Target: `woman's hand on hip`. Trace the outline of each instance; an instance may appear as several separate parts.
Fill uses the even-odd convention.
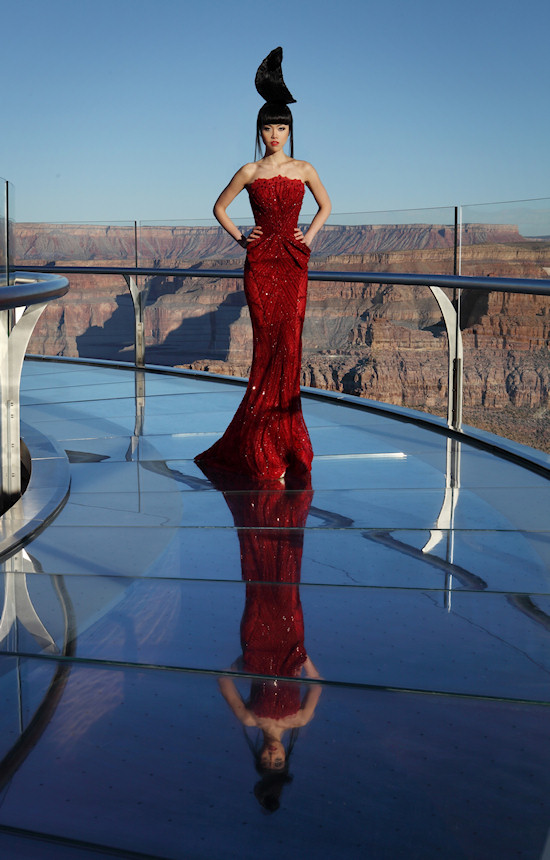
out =
[[[295,240],[301,242],[307,246],[309,247],[309,244],[305,238],[303,233],[301,229],[297,226],[294,231],[294,236]]]
[[[239,241],[240,245],[245,248],[252,242],[261,237],[262,233],[262,228],[256,225],[248,236],[241,235],[241,239]]]

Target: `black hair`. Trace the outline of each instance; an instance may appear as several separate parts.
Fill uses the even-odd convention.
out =
[[[254,794],[259,803],[267,813],[275,812],[280,806],[280,795],[285,785],[292,782],[293,778],[289,771],[291,754],[299,733],[298,729],[292,729],[286,750],[284,767],[277,771],[263,766],[261,762],[261,754],[265,737],[264,733],[259,734],[254,743],[247,731],[243,728],[246,741],[253,755],[256,772],[262,777],[254,786]]]
[[[254,794],[260,805],[266,813],[272,813],[278,810],[280,806],[280,796],[285,785],[292,782],[293,777],[288,773],[288,769],[286,768],[280,772],[277,772],[265,770],[261,779],[254,785]]]
[[[293,119],[292,114],[288,105],[282,102],[266,102],[260,109],[257,116],[255,158],[256,159],[261,155],[262,139],[261,134],[261,130],[264,125],[272,125],[283,124],[289,126],[290,152],[290,156],[294,158],[293,133]]]

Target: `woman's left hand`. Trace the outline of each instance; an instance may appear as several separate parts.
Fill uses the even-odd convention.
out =
[[[309,244],[305,238],[303,233],[301,229],[297,226],[294,231],[294,236],[295,240],[304,243],[309,248]]]

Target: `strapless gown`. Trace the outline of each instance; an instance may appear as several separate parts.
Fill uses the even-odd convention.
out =
[[[262,235],[248,245],[244,273],[244,287],[251,318],[253,334],[253,357],[249,381],[243,400],[223,436],[209,449],[196,457],[197,461],[231,471],[266,479],[277,479],[287,472],[303,473],[310,471],[313,454],[308,432],[303,418],[300,397],[301,341],[307,294],[307,266],[311,249],[294,237],[304,194],[304,185],[301,180],[278,177],[256,180],[247,188],[256,224],[262,228]]]
[[[201,462],[200,467],[213,486],[223,494],[237,528],[240,547],[242,577],[246,585],[245,605],[240,626],[243,668],[246,672],[260,677],[252,680],[247,707],[259,717],[279,719],[295,714],[301,707],[301,684],[284,679],[300,677],[306,659],[304,617],[299,591],[305,527],[313,498],[310,473],[288,476],[285,482],[264,481],[219,470]]]

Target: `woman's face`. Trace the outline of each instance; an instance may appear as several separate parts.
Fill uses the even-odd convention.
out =
[[[260,756],[260,761],[263,768],[271,770],[281,770],[285,767],[286,753],[283,745],[280,741],[272,740],[268,740],[263,747]]]
[[[266,148],[266,152],[273,153],[283,149],[289,137],[290,129],[289,125],[279,124],[264,124],[261,129],[261,135]]]

